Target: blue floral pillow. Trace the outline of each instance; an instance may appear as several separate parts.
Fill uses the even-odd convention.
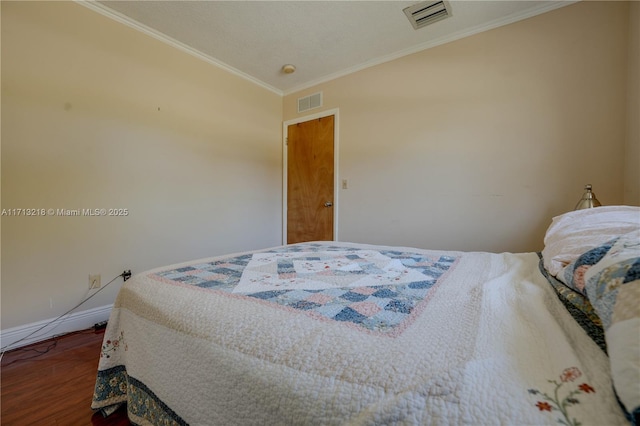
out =
[[[640,239],[640,231],[635,231],[617,238],[611,245],[607,244],[601,246],[603,255],[599,252],[593,255],[600,258],[597,262],[589,267],[583,275],[584,291],[602,321],[611,367],[612,378],[617,395],[629,413],[636,416],[640,411]]]
[[[602,245],[594,248],[579,256],[576,260],[569,264],[563,269],[562,274],[564,281],[568,287],[586,296],[585,288],[586,282],[584,277],[587,271],[593,266],[603,259],[620,237],[616,237]]]
[[[558,298],[563,304],[567,310],[576,321],[599,347],[606,353],[606,344],[601,320],[596,311],[584,294],[573,290],[550,274],[546,269],[542,257],[539,263],[540,271],[547,279],[555,291]]]

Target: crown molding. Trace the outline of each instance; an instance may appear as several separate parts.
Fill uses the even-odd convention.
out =
[[[576,3],[582,0],[567,0],[548,3],[543,3],[538,7],[497,19],[482,25],[467,29],[399,51],[389,55],[383,56],[302,84],[289,89],[281,90],[233,67],[213,57],[201,52],[103,5],[96,0],[72,0],[75,2],[107,17],[143,33],[206,62],[242,78],[280,96],[286,96],[350,74],[388,62],[441,45],[532,17],[563,7]]]
[[[145,25],[135,20],[107,7],[95,0],[72,0],[76,3],[92,10],[102,15],[143,33],[186,53],[255,84],[280,96],[283,96],[283,91],[272,86],[221,61],[215,58],[201,52],[193,48]]]
[[[506,17],[500,18],[478,26],[456,32],[452,34],[442,37],[384,56],[363,63],[358,65],[291,88],[283,91],[285,96],[307,89],[317,85],[385,63],[441,45],[516,22],[576,3],[583,0],[568,0],[549,3],[545,3],[535,8],[523,12],[515,13]]]

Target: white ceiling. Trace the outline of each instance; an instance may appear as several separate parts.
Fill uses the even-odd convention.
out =
[[[80,2],[84,5],[251,80],[279,94],[286,94],[377,64],[473,34],[543,13],[575,2],[566,0],[540,1],[449,1],[453,16],[415,31],[402,10],[420,1],[184,1],[145,1],[114,1]],[[282,65],[291,63],[298,67],[294,74],[282,73]]]

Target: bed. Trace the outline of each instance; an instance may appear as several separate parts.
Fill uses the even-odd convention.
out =
[[[142,425],[342,425],[503,424],[626,425],[635,423],[640,405],[640,271],[640,208],[616,206],[567,213],[552,220],[542,253],[498,253],[440,251],[335,242],[309,242],[170,265],[135,275],[123,285],[115,301],[102,346],[92,407],[107,415],[125,403],[131,423]]]

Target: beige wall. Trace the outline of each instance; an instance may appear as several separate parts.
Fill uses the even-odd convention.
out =
[[[628,4],[623,2],[583,2],[444,45],[371,68],[284,97],[284,120],[297,119],[296,98],[322,90],[325,109],[339,108],[339,178],[349,181],[349,189],[339,191],[339,239],[347,241],[404,245],[438,249],[498,251],[529,251],[542,249],[542,237],[553,216],[574,208],[586,183],[591,183],[603,204],[623,203],[623,151],[625,144]]]
[[[2,2],[2,208],[128,208],[128,217],[2,217],[2,329],[56,317],[87,296],[88,274],[101,273],[103,283],[130,267],[135,272],[170,263],[224,253],[276,245],[281,242],[281,97],[72,2]],[[88,309],[113,303],[120,279],[81,308]]]
[[[627,134],[625,150],[625,169],[624,200],[625,204],[634,205],[640,205],[640,2],[633,0],[630,4],[629,17],[628,52],[628,71],[627,80],[628,84],[627,111]]]

